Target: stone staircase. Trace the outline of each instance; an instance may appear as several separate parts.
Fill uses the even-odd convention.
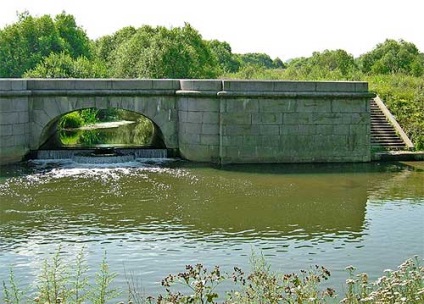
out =
[[[409,139],[394,119],[388,110],[381,101],[378,97],[371,100],[370,106],[371,114],[371,146],[376,150],[386,150],[390,151],[407,150],[413,147],[413,146]]]

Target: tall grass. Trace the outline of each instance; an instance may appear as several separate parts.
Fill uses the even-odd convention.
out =
[[[89,278],[85,255],[83,248],[71,263],[63,258],[60,247],[51,259],[46,259],[37,280],[35,291],[28,287],[22,288],[12,269],[9,278],[3,282],[3,304],[25,304],[36,303],[51,304],[55,303],[68,304],[81,304],[86,303],[99,304],[114,303],[125,304],[117,300],[118,296],[127,298],[127,304],[145,304],[149,303],[166,304],[193,303],[197,304],[212,303],[239,304],[298,303],[333,303],[341,299],[340,303],[356,304],[363,303],[406,303],[415,304],[424,303],[424,268],[421,264],[422,260],[418,257],[408,259],[395,270],[385,270],[383,275],[374,282],[370,282],[366,273],[356,274],[353,266],[347,266],[348,277],[343,291],[339,295],[335,289],[322,286],[322,282],[330,277],[330,271],[323,266],[314,266],[306,270],[287,274],[273,271],[262,255],[251,254],[251,268],[248,274],[236,266],[231,273],[223,272],[218,265],[209,270],[201,264],[186,266],[185,270],[177,274],[170,274],[161,281],[165,293],[157,296],[146,296],[139,286],[134,282],[134,275],[127,279],[128,291],[110,288],[117,274],[110,271],[105,254],[94,278]],[[229,291],[217,288],[224,282],[228,282],[226,286],[233,286]]]
[[[117,274],[110,272],[105,253],[99,269],[95,276],[94,284],[90,284],[90,279],[88,276],[88,267],[84,252],[84,248],[76,255],[75,260],[70,262],[65,259],[61,250],[61,245],[50,259],[46,258],[35,282],[31,285],[36,286],[36,291],[32,290],[30,286],[23,288],[19,285],[19,279],[14,276],[13,268],[10,269],[9,281],[3,281],[3,304],[27,304],[31,303],[54,304],[81,304],[86,303],[101,304],[105,304],[119,295],[118,290],[111,288],[111,283]]]

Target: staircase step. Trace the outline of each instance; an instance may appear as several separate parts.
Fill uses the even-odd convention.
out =
[[[399,136],[394,128],[388,121],[385,115],[381,110],[377,104],[372,100],[370,105],[371,139],[371,145],[375,147],[383,148],[389,150],[400,150],[405,148],[405,144]]]

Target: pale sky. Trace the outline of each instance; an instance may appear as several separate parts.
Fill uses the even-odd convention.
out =
[[[77,22],[87,33],[90,38],[95,39],[104,35],[111,34],[125,26],[139,27],[143,25],[179,27],[188,21],[206,40],[215,39],[228,42],[231,46],[234,53],[259,52],[269,54],[272,58],[279,57],[284,61],[294,57],[309,56],[315,51],[343,49],[356,57],[373,49],[378,43],[382,43],[388,38],[397,40],[402,39],[413,43],[424,53],[424,0],[418,0],[244,0],[214,0],[210,1],[192,0],[119,0],[115,1],[99,0],[0,0],[0,28],[17,21],[16,13],[28,10],[32,16],[41,16],[47,14],[53,17],[63,11],[74,16]]]

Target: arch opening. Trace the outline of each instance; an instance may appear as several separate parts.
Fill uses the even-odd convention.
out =
[[[142,114],[130,111],[124,109],[112,108],[99,109],[95,108],[86,108],[66,113],[52,120],[44,129],[41,136],[39,144],[39,150],[91,149],[106,148],[125,148],[162,149],[166,148],[161,130],[152,120]]]

